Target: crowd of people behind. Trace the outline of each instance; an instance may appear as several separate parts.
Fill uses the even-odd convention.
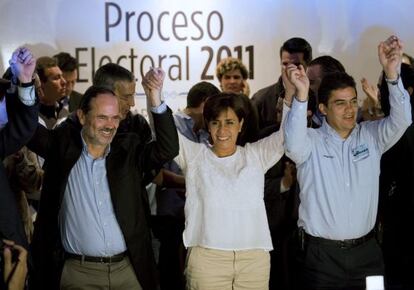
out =
[[[397,36],[391,36],[378,45],[378,58],[382,68],[377,86],[362,77],[361,84],[366,97],[359,107],[355,80],[346,71],[346,66],[329,54],[313,58],[311,45],[303,38],[294,37],[284,42],[279,51],[281,70],[277,82],[249,96],[248,72],[241,60],[229,57],[218,62],[216,73],[221,88],[207,82],[199,82],[188,91],[186,108],[173,113],[162,98],[165,73],[161,68],[150,68],[141,81],[147,100],[149,119],[130,111],[135,105],[136,79],[132,72],[114,63],[105,64],[95,72],[92,85],[82,94],[75,90],[78,65],[76,59],[66,52],[35,58],[29,49],[20,46],[11,56],[10,65],[0,80],[0,233],[2,253],[0,289],[50,289],[239,290],[284,289],[288,290],[339,289],[366,289],[368,276],[383,276],[386,289],[414,289],[412,260],[414,255],[408,231],[413,219],[414,141],[411,100],[414,89],[414,66]]]

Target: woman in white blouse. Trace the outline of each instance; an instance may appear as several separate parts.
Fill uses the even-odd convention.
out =
[[[268,289],[270,262],[268,251],[272,250],[272,245],[263,198],[264,190],[264,173],[280,159],[284,152],[282,131],[253,143],[248,143],[243,147],[236,145],[238,135],[243,129],[245,111],[240,95],[223,93],[218,96],[208,99],[205,104],[203,113],[212,141],[211,148],[201,144],[194,143],[179,134],[180,146],[179,154],[175,159],[184,172],[186,182],[185,227],[183,236],[184,244],[188,249],[186,271],[187,289]]]
[[[283,156],[283,133],[279,131],[259,141],[241,146],[236,145],[239,134],[244,130],[243,126],[246,114],[245,104],[239,94],[223,93],[209,99],[205,102],[203,114],[212,140],[212,147],[190,141],[179,133],[180,151],[175,160],[184,172],[186,184],[185,227],[183,235],[184,245],[188,248],[186,269],[187,289],[196,290],[239,290],[243,289],[260,290],[268,289],[270,266],[269,250],[273,250],[263,197],[264,193],[264,173]],[[155,72],[143,78],[143,88],[160,90],[163,81]],[[289,108],[284,105],[283,117]],[[292,100],[285,99],[286,104]]]

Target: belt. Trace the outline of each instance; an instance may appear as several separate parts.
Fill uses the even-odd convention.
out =
[[[354,239],[336,240],[332,240],[319,237],[315,237],[310,235],[305,232],[304,231],[304,236],[305,242],[311,242],[328,245],[336,246],[340,248],[352,248],[363,244],[371,239],[375,236],[375,234],[374,230],[371,230],[368,234],[359,238]]]
[[[73,259],[78,260],[82,262],[86,261],[87,262],[106,263],[116,263],[122,261],[126,256],[126,252],[121,253],[116,255],[105,257],[97,257],[93,256],[79,255],[65,252],[65,258],[68,259]]]

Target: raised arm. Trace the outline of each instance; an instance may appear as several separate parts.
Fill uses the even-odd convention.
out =
[[[285,143],[286,155],[294,161],[297,165],[305,161],[309,157],[311,150],[310,141],[307,132],[307,106],[309,87],[309,80],[307,77],[304,67],[301,65],[298,67],[292,64],[285,67],[285,73],[290,83],[294,85],[295,91],[291,109],[287,116],[287,119],[284,125]]]
[[[142,84],[147,97],[147,100],[151,107],[151,111],[154,122],[154,127],[156,138],[156,140],[152,142],[147,146],[144,158],[145,168],[146,170],[160,167],[166,162],[173,159],[178,153],[178,148],[179,150],[177,132],[171,111],[161,99],[161,94],[165,73],[160,69],[150,69],[143,79]]]
[[[378,52],[379,60],[384,72],[390,94],[389,96],[390,106],[390,115],[379,121],[367,125],[374,128],[373,133],[379,135],[376,136],[378,143],[382,150],[384,152],[394,145],[400,138],[408,127],[412,122],[411,109],[409,94],[404,88],[401,80],[400,73],[403,50],[402,42],[395,36],[391,36],[385,41],[381,42],[378,46]]]
[[[0,160],[2,160],[7,156],[17,151],[26,144],[33,134],[37,126],[38,111],[38,107],[36,103],[35,90],[32,79],[36,63],[35,59],[31,52],[26,48],[18,48],[13,54],[9,62],[15,79],[13,82],[17,84],[17,93],[10,94],[6,93],[6,104],[8,108],[9,115],[7,124],[0,132]]]

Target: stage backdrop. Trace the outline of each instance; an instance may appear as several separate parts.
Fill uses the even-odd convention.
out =
[[[18,46],[25,44],[32,48],[37,56],[52,55],[61,51],[69,52],[78,59],[80,64],[78,81],[76,89],[82,92],[90,85],[94,72],[104,63],[115,62],[133,71],[139,81],[150,66],[161,66],[167,73],[164,89],[166,102],[174,109],[184,108],[186,93],[192,85],[202,80],[210,81],[218,85],[215,75],[215,66],[220,59],[229,56],[240,57],[249,70],[249,82],[252,94],[261,88],[275,82],[280,75],[279,48],[286,39],[297,36],[307,39],[313,47],[313,57],[329,54],[339,59],[357,81],[364,76],[373,82],[377,81],[380,68],[377,58],[377,43],[391,34],[396,34],[404,40],[406,51],[414,55],[414,36],[413,21],[414,1],[406,0],[301,0],[260,0],[256,1],[244,0],[129,0],[0,0],[0,72],[4,71],[12,51]],[[137,105],[135,109],[141,112],[146,107],[140,84],[137,88]]]

